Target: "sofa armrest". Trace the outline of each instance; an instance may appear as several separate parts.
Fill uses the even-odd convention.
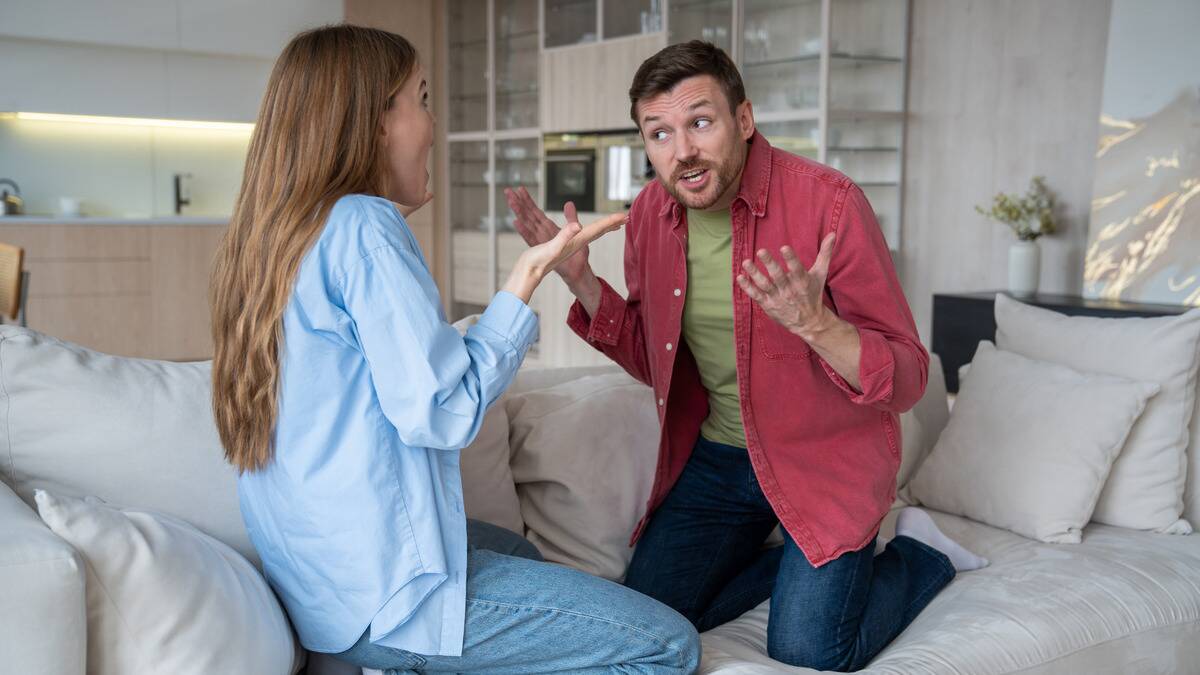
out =
[[[50,531],[35,512],[16,495],[5,482],[0,481],[0,663],[4,672],[25,673],[84,674],[86,667],[87,625],[84,564],[73,547]]]

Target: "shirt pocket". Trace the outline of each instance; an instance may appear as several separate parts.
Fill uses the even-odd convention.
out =
[[[755,303],[752,310],[753,316],[752,327],[753,339],[762,355],[769,359],[790,359],[801,360],[810,358],[813,349],[805,340],[789,331],[769,316]]]

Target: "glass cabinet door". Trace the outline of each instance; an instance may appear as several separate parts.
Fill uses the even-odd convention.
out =
[[[733,0],[671,0],[669,15],[669,44],[675,44],[697,39],[713,43],[732,56]]]
[[[449,102],[447,114],[449,131],[453,132],[486,130],[488,109],[487,92],[488,37],[487,32],[487,0],[459,0],[448,4],[448,29],[449,53],[447,78]]]
[[[831,57],[829,79],[829,109],[836,110],[901,112],[904,105],[904,69],[907,0],[831,0],[830,37]]]
[[[592,42],[597,41],[597,0],[544,0],[545,22],[545,48]]]
[[[819,0],[746,0],[743,5],[742,44],[742,71],[748,97],[753,101],[756,112],[766,113],[816,109],[820,103],[821,4]]]
[[[495,0],[495,129],[500,130],[537,127],[539,116],[538,97],[539,49],[538,0]]]
[[[760,123],[756,124],[757,130],[765,136],[772,146],[794,154],[818,160],[820,139],[819,134],[819,126],[817,120],[797,120]]]
[[[605,39],[658,32],[662,30],[662,0],[604,0],[603,37]]]
[[[899,243],[905,64],[906,52],[907,0],[831,0],[830,24],[829,113],[826,163],[849,176],[862,188],[872,206],[889,245],[895,248]]]
[[[451,198],[449,204],[451,230],[452,310],[452,321],[475,311],[459,310],[458,305],[486,305],[493,292],[490,278],[492,251],[492,224],[489,212],[489,188],[492,174],[489,170],[488,140],[475,141],[451,141],[448,145]]]
[[[508,206],[504,193],[505,188],[525,187],[536,202],[540,196],[541,168],[540,140],[536,137],[531,138],[502,140],[495,141],[495,184],[493,192],[493,203],[496,215],[497,247],[496,284],[498,289],[505,282],[518,255],[527,247],[514,226],[515,218]]]

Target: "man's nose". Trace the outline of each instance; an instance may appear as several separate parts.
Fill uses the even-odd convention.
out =
[[[698,153],[698,149],[687,134],[678,134],[675,139],[674,149],[676,161],[686,162],[695,158]]]

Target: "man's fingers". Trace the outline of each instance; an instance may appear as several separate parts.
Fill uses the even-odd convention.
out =
[[[761,305],[765,298],[765,294],[760,290],[743,274],[739,274],[736,279],[739,286],[752,300]]]
[[[567,201],[564,206],[564,212],[565,218],[568,223],[573,222],[578,222],[578,216],[575,204],[571,201]]]
[[[758,268],[751,260],[747,259],[742,264],[743,274],[749,278],[756,286],[764,292],[770,292],[774,287],[773,282],[765,275]]]
[[[783,285],[786,281],[786,274],[783,269],[769,252],[765,249],[760,249],[757,254],[759,258],[771,279],[777,285]]]
[[[830,263],[836,238],[836,234],[831,232],[823,240],[816,259],[811,270],[813,274],[824,280],[827,276]]]
[[[794,274],[798,272],[805,271],[805,269],[792,248],[788,246],[783,246],[781,249],[781,254],[788,269],[789,273]]]

